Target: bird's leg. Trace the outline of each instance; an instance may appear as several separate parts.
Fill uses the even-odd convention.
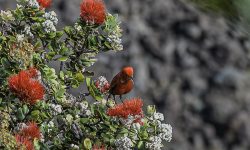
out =
[[[120,95],[120,99],[123,104],[122,95]]]
[[[110,99],[111,95],[110,93],[107,98],[107,101]]]

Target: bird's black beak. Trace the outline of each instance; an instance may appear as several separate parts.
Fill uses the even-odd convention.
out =
[[[132,80],[134,79],[132,75],[132,77],[128,78]]]

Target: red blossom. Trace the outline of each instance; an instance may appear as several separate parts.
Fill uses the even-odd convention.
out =
[[[109,108],[107,112],[108,115],[111,116],[115,116],[120,117],[126,119],[127,119],[129,115],[135,116],[137,115],[142,116],[142,111],[143,101],[139,98],[134,98],[130,100],[126,100],[121,104],[116,105],[114,108]]]
[[[20,71],[17,75],[13,75],[9,77],[8,82],[10,90],[17,95],[18,98],[22,101],[33,105],[34,104],[39,100],[43,99],[44,93],[44,88],[40,82],[32,78],[35,74],[34,70],[32,69],[33,70],[24,71]]]
[[[100,25],[101,24],[105,21],[106,17],[106,12],[104,2],[101,0],[83,0],[80,7],[81,11],[81,13],[80,15],[83,21],[88,22],[89,22]]]
[[[22,149],[20,148],[24,146],[26,150],[34,150],[33,142],[29,140],[29,139],[22,136],[18,134],[15,136],[16,141],[18,145],[19,149]]]
[[[103,145],[99,146],[95,144],[92,149],[93,150],[106,150],[105,146]]]
[[[24,128],[20,131],[20,134],[24,137],[32,140],[36,139],[40,139],[41,137],[41,135],[40,130],[38,126],[35,122],[30,122],[26,125],[28,126]]]
[[[41,8],[46,8],[50,7],[52,0],[37,0],[37,1],[39,4]]]
[[[18,143],[20,149],[23,145],[24,146],[26,150],[34,150],[33,141],[35,139],[39,139],[37,140],[41,139],[41,134],[40,130],[38,126],[35,122],[29,122],[28,124],[27,122],[27,127],[24,128],[20,131],[19,132],[15,137],[16,138],[16,142]]]

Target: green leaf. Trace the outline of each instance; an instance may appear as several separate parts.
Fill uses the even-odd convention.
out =
[[[89,88],[91,82],[91,78],[86,78],[86,84]]]
[[[49,38],[52,39],[56,37],[56,32],[52,32],[49,34]]]
[[[143,150],[144,148],[144,142],[143,141],[139,141],[137,145],[137,147],[139,150]]]
[[[64,72],[62,71],[60,71],[59,75],[60,79],[64,80],[65,78]]]
[[[31,17],[32,20],[36,22],[43,22],[44,20],[44,18],[36,17]]]
[[[59,54],[62,55],[66,55],[66,54],[68,51],[70,49],[64,46],[60,49]]]
[[[89,118],[81,118],[80,121],[82,124],[85,124],[89,122]]]
[[[1,60],[1,64],[5,67],[3,68],[9,68],[11,64],[9,62],[6,58],[3,57]]]
[[[66,117],[67,122],[70,124],[72,124],[73,120],[73,116],[69,114],[67,114]]]
[[[112,47],[109,42],[105,41],[104,44],[108,49],[111,49]]]
[[[93,81],[89,78],[86,78],[86,83],[88,90],[90,94],[95,100],[99,101],[103,100],[103,96],[102,95],[95,86]]]
[[[88,138],[87,137],[84,141],[84,147],[88,150],[90,150],[92,147],[92,143],[90,139]]]
[[[127,134],[128,133],[128,129],[124,128],[123,127],[120,131],[121,134]]]
[[[39,110],[35,110],[31,112],[32,119],[33,118],[36,120],[40,119],[39,118],[40,111]]]
[[[19,120],[23,120],[25,117],[24,113],[23,112],[22,108],[19,108],[17,112],[17,117]]]
[[[27,114],[29,111],[29,109],[27,105],[23,105],[23,106],[22,110],[24,114]]]
[[[36,139],[35,138],[33,142],[35,150],[40,150],[41,146],[40,148],[39,141]]]
[[[118,131],[117,130],[114,126],[111,125],[109,126],[111,131],[114,132]]]
[[[63,56],[61,57],[57,60],[62,61],[64,61],[62,62],[67,61],[68,57],[67,56]]]
[[[55,55],[55,52],[48,52],[46,56],[46,57],[48,60],[52,60]]]
[[[72,79],[70,84],[72,84],[70,85],[74,88],[78,88],[80,85],[80,84],[76,79]]]
[[[142,132],[141,135],[142,138],[147,139],[149,135],[148,134],[146,130]]]
[[[53,48],[51,44],[48,44],[47,47],[49,50],[53,51]],[[54,51],[54,53],[55,53],[55,52]]]
[[[82,82],[84,81],[84,77],[82,73],[81,72],[77,72],[79,73],[76,73],[75,78],[77,81]]]
[[[68,26],[67,25],[64,29],[65,33],[69,36],[72,32],[72,27]]]
[[[42,45],[41,41],[37,41],[35,44],[35,48],[37,48],[42,47]]]
[[[56,35],[59,39],[64,33],[63,31],[57,31],[56,34]]]
[[[154,105],[148,105],[147,108],[147,113],[150,117],[151,116],[156,112],[156,109]]]

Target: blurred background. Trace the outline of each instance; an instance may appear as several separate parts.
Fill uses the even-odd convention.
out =
[[[106,0],[106,6],[110,12],[119,14],[120,19],[122,23],[124,51],[117,53],[110,52],[99,56],[99,60],[93,67],[94,71],[99,75],[104,75],[110,80],[123,66],[130,65],[135,68],[135,87],[133,91],[125,96],[129,97],[142,97],[146,104],[155,104],[160,112],[165,114],[165,121],[173,126],[173,141],[167,145],[169,150],[250,150],[250,62],[249,58],[250,46],[249,36],[250,30],[250,0],[134,0]],[[79,5],[82,0],[53,0],[53,5],[52,9],[56,11],[59,17],[60,23],[59,28],[65,25],[72,25],[79,15]],[[16,4],[15,0],[0,0],[0,9],[13,8]]]

